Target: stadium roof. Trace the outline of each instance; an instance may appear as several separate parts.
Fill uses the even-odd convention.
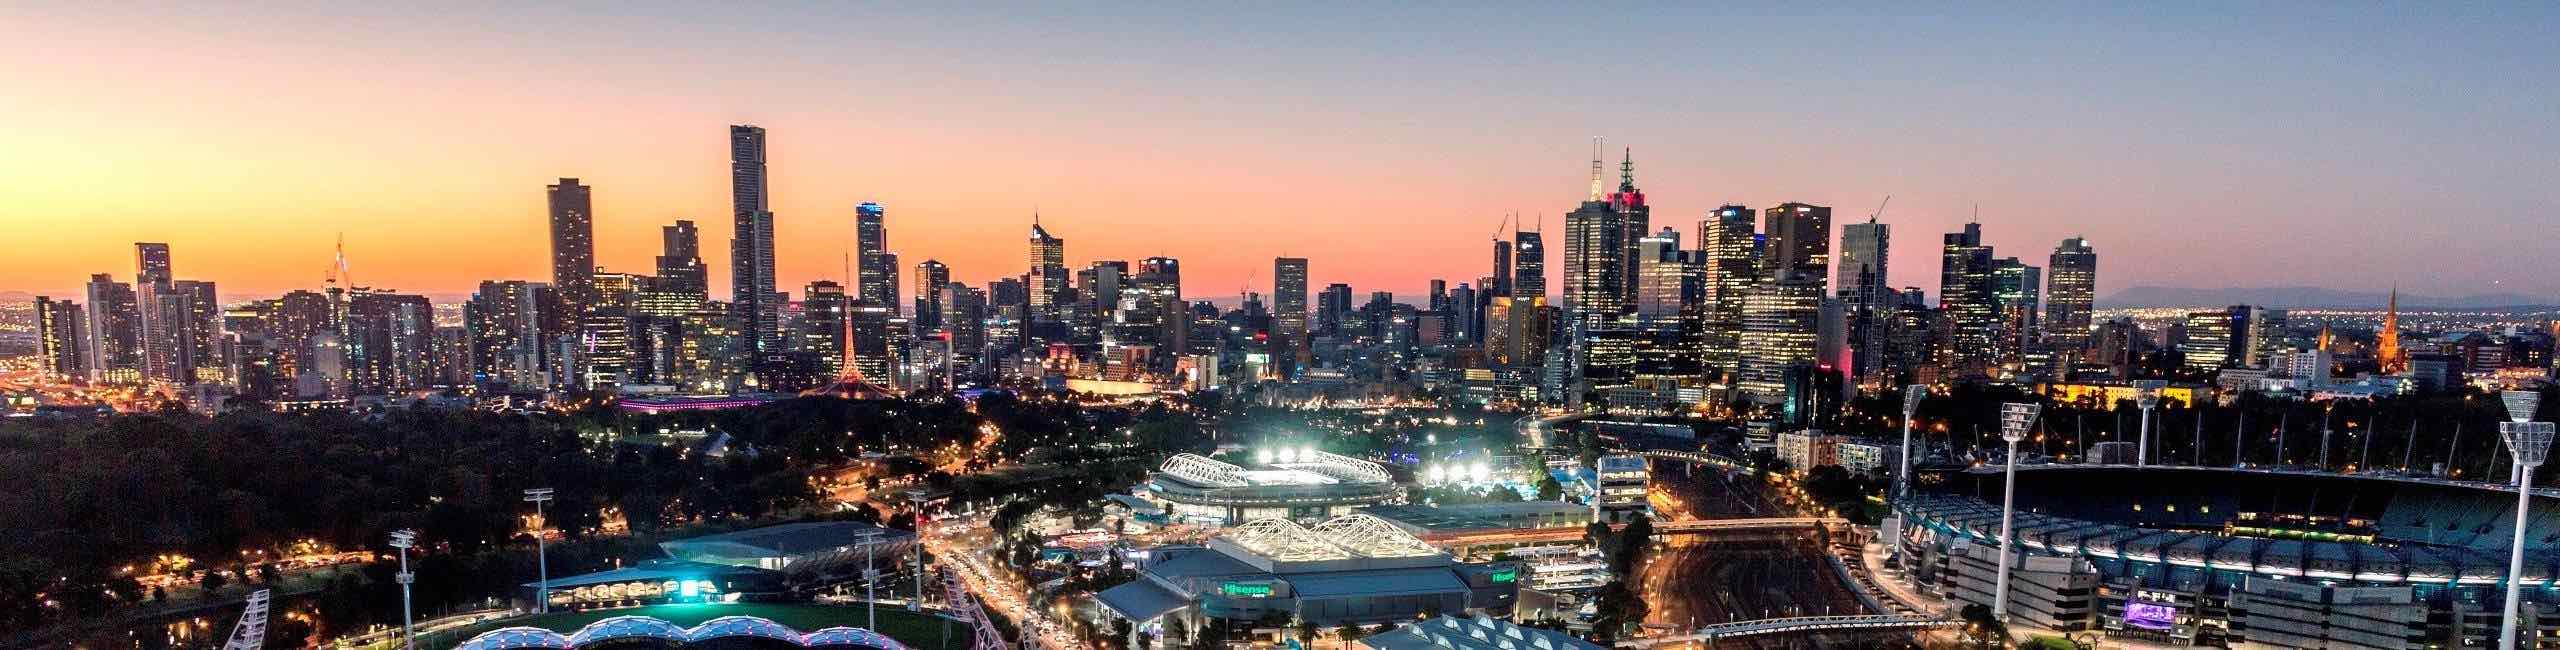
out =
[[[758,568],[678,560],[654,560],[617,569],[553,579],[548,582],[549,588],[556,590],[593,585],[648,581],[681,580],[704,580],[736,574],[769,574],[773,572]],[[540,588],[541,582],[525,582],[522,586],[528,588]]]
[[[807,522],[763,527],[714,535],[662,542],[660,547],[673,556],[691,559],[707,557],[743,558],[790,556],[858,548],[867,542],[865,536],[878,535],[873,542],[896,543],[913,540],[914,533],[855,522]]]
[[[1359,639],[1355,644],[1374,650],[1602,650],[1600,646],[1561,632],[1520,626],[1480,615],[1470,619],[1446,616],[1423,621]]]
[[[1120,616],[1135,621],[1146,621],[1181,608],[1188,604],[1188,599],[1181,595],[1165,589],[1148,580],[1134,580],[1096,593],[1098,602]]]

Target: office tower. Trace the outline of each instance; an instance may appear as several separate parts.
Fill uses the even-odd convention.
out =
[[[1939,304],[1949,322],[1950,331],[1949,346],[1941,351],[1946,379],[1985,378],[1998,359],[1998,331],[2001,327],[1992,247],[1983,244],[1980,223],[1968,223],[1961,232],[1946,234],[1943,239]]]
[[[1994,295],[1998,302],[2001,322],[1999,337],[1999,359],[2004,368],[2021,370],[2030,365],[2022,362],[2041,355],[2041,342],[2036,338],[2040,332],[2042,268],[2022,264],[2017,258],[1999,258],[1994,260]]]
[[[2185,337],[2178,345],[2186,369],[2208,373],[2244,364],[2247,356],[2246,347],[2251,326],[2250,317],[2255,310],[2248,306],[2236,305],[2221,310],[2190,312],[2184,320]]]
[[[596,301],[592,277],[596,267],[593,238],[591,188],[581,184],[577,178],[561,178],[558,183],[547,187],[552,269],[552,284],[559,293],[564,323],[580,323]]]
[[[1451,290],[1449,300],[1453,343],[1472,343],[1480,340],[1481,320],[1479,292],[1468,283],[1461,282],[1457,287]]]
[[[828,280],[815,280],[805,285],[800,304],[801,316],[797,324],[798,340],[793,348],[809,353],[827,376],[839,376],[843,370],[842,361],[846,356],[847,316],[853,299],[847,294],[842,284]]]
[[[637,312],[638,301],[642,296],[643,286],[654,279],[631,274],[597,271],[592,277],[592,300],[580,324],[579,342],[576,351],[583,361],[578,380],[581,386],[590,389],[607,389],[630,384],[647,383],[635,380],[635,369],[646,364],[650,346],[635,333],[635,317],[649,318]]]
[[[1083,316],[1095,318],[1106,318],[1118,310],[1124,292],[1131,283],[1131,267],[1125,260],[1097,260],[1089,264],[1087,268],[1076,271],[1075,287],[1081,303],[1078,308]]]
[[[2055,379],[2068,380],[2069,369],[2089,360],[2095,280],[2097,272],[2097,254],[2084,238],[2072,237],[2061,241],[2049,258],[2044,325],[2047,346],[2053,351]]]
[[[545,343],[551,336],[543,330],[544,313],[555,309],[550,303],[557,298],[548,285],[517,280],[491,281],[482,282],[465,306],[465,326],[469,334],[473,372],[476,381],[527,387],[547,387],[552,381],[550,360],[554,350]]]
[[[1494,295],[1510,295],[1514,274],[1514,242],[1497,239],[1492,242],[1492,273],[1486,277],[1493,281],[1483,284],[1483,290]]]
[[[1817,363],[1817,344],[1822,308],[1824,279],[1818,272],[1800,266],[1779,270],[1755,286],[1744,299],[1738,370],[1735,384],[1741,394],[1760,404],[1780,404],[1792,401],[1790,375],[1804,372]]]
[[[1548,312],[1543,298],[1531,297],[1495,296],[1488,309],[1484,350],[1486,365],[1499,370],[1533,372],[1543,367],[1554,325],[1547,317]]]
[[[1677,327],[1683,308],[1693,296],[1683,292],[1684,266],[1691,258],[1680,249],[1680,235],[1676,230],[1666,227],[1643,238],[1635,252],[1637,275],[1632,310],[1636,324],[1647,327]]]
[[[1843,301],[1847,345],[1852,349],[1846,370],[1849,377],[1862,384],[1882,385],[1875,378],[1883,360],[1884,324],[1895,298],[1888,282],[1890,228],[1871,217],[1868,222],[1844,225],[1834,284],[1837,297]]]
[[[856,241],[854,291],[855,297],[889,307],[894,314],[899,309],[897,276],[897,267],[889,252],[888,235],[885,220],[885,208],[874,202],[865,202],[856,206],[855,235]]]
[[[348,296],[345,330],[349,336],[344,342],[347,395],[387,395],[426,388],[435,332],[433,310],[427,297],[374,291],[355,291]]]
[[[1511,257],[1512,272],[1508,279],[1507,294],[1515,297],[1544,299],[1548,297],[1547,286],[1546,252],[1543,246],[1542,233],[1534,231],[1515,232]]]
[[[1761,276],[1760,250],[1756,243],[1756,210],[1738,205],[1725,205],[1710,211],[1699,225],[1699,252],[1706,257],[1703,261],[1706,277],[1703,321],[1707,334],[1701,339],[1706,365],[1729,377],[1739,364],[1739,341],[1745,299]]]
[[[1770,208],[1764,212],[1767,256],[1764,263],[1769,270],[1795,269],[1812,271],[1819,282],[1829,272],[1831,221],[1831,208],[1800,203],[1790,202]]]
[[[1341,336],[1352,311],[1352,289],[1348,284],[1336,283],[1328,285],[1319,298],[1317,308],[1317,330],[1325,336]]]
[[[1121,291],[1119,307],[1114,316],[1113,333],[1105,346],[1106,352],[1137,346],[1145,346],[1149,367],[1156,370],[1169,370],[1184,348],[1183,341],[1190,327],[1189,306],[1182,298],[1179,260],[1163,257],[1150,257],[1141,261],[1127,287]]]
[[[928,259],[916,265],[914,283],[914,315],[913,322],[918,332],[927,333],[942,330],[946,326],[943,311],[944,292],[951,282],[949,268],[938,260]]]
[[[1036,213],[1029,237],[1028,259],[1029,267],[1026,279],[1029,316],[1040,321],[1055,321],[1060,319],[1067,288],[1068,272],[1064,263],[1064,240],[1050,235],[1041,225]]]
[[[86,319],[78,303],[52,299],[46,296],[37,296],[35,307],[35,317],[39,358],[45,370],[55,378],[67,380],[87,378],[87,360],[84,351]]]
[[[645,293],[657,293],[661,298],[642,297],[642,310],[651,312],[668,311],[678,314],[699,310],[709,298],[707,271],[700,256],[699,233],[694,222],[687,220],[678,220],[671,225],[662,227],[662,252],[656,259],[656,280],[643,288]],[[663,301],[657,308],[648,305],[654,301]]]
[[[961,282],[950,282],[945,288],[940,299],[943,312],[942,318],[949,333],[954,364],[961,368],[959,374],[974,375],[988,342],[987,326],[989,298],[986,291],[970,287]]]
[[[1621,182],[1616,191],[1608,195],[1609,208],[1618,214],[1623,239],[1622,252],[1618,259],[1622,269],[1622,305],[1632,305],[1635,299],[1636,287],[1640,256],[1641,240],[1652,235],[1649,216],[1650,210],[1644,193],[1637,188],[1633,179],[1633,168],[1631,148],[1627,148],[1621,163]]]
[[[135,383],[141,381],[143,364],[140,346],[140,326],[137,300],[132,286],[114,281],[110,274],[93,274],[85,289],[89,339],[84,349],[88,356],[87,366],[91,381],[122,384]]]
[[[776,291],[774,225],[767,192],[767,150],[765,129],[751,125],[731,125],[730,130],[734,231],[732,243],[732,307],[739,316],[746,344],[742,351],[750,360],[785,348],[779,317],[785,306]]]
[[[902,349],[895,314],[886,306],[867,299],[854,299],[844,310],[841,322],[845,328],[844,358],[830,360],[827,366],[841,369],[848,360],[856,376],[868,380],[889,381],[894,375]]]
[[[1428,279],[1427,288],[1427,297],[1425,309],[1434,311],[1444,309],[1448,298],[1446,280],[1438,278]]]
[[[1917,288],[1906,288],[1897,296],[1884,319],[1884,348],[1876,383],[1882,383],[1888,386],[1935,382],[1922,379],[1924,375],[1934,377],[1937,348],[1942,341],[1938,335],[1943,314],[1929,306],[1921,290]]]
[[[1625,312],[1628,282],[1629,243],[1625,215],[1617,210],[1611,197],[1604,196],[1601,176],[1602,162],[1596,149],[1592,161],[1591,191],[1586,201],[1565,216],[1566,242],[1563,299],[1572,321],[1587,330],[1612,326]]]
[[[1270,352],[1275,365],[1275,375],[1284,379],[1296,377],[1310,360],[1312,351],[1309,346],[1308,262],[1306,258],[1281,257],[1274,260],[1273,321],[1270,336]]]

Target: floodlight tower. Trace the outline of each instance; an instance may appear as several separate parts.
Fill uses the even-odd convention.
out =
[[[1900,468],[1895,476],[1896,480],[1894,498],[1897,503],[1907,497],[1908,481],[1912,459],[1911,438],[1917,408],[1928,394],[1929,389],[1926,385],[1914,384],[1905,387],[1902,414],[1902,434]]]
[[[877,541],[881,538],[882,534],[878,529],[862,533],[856,536],[858,543],[862,544],[865,552],[865,566],[863,572],[865,587],[866,617],[866,629],[877,631],[876,618],[876,586],[878,573],[873,562],[873,556]]]
[[[2003,511],[2000,537],[1998,571],[1995,581],[1994,615],[2005,623],[2009,618],[2006,603],[2012,560],[2011,555],[2016,549],[2012,533],[2014,510],[2015,476],[2019,443],[2031,429],[2043,405],[2034,403],[2005,403],[2002,410],[2002,437],[2006,441],[2008,453],[2004,471]]]
[[[524,501],[533,503],[537,510],[536,527],[532,532],[537,541],[538,579],[537,598],[535,612],[540,613],[547,612],[548,597],[547,578],[547,540],[544,532],[548,525],[544,505],[554,499],[554,488],[534,488],[524,490]]]
[[[403,615],[402,648],[409,650],[415,650],[411,592],[411,586],[414,581],[414,574],[408,569],[408,552],[415,544],[416,531],[407,529],[390,532],[390,545],[399,550],[400,570],[394,577],[401,588],[403,603]]]
[[[2555,434],[2555,423],[2532,421],[2540,401],[2539,392],[2510,390],[2502,393],[2502,399],[2512,421],[2500,424],[2501,436],[2508,446],[2514,465],[2518,495],[2517,513],[2511,543],[2500,647],[2509,650],[2517,648],[2525,535],[2532,488],[2532,471],[2544,461]]]
[[[2137,403],[2142,411],[2142,417],[2140,421],[2140,433],[2138,437],[2137,466],[2147,466],[2150,448],[2149,439],[2153,412],[2157,407],[2167,382],[2160,380],[2142,380],[2134,382]]]

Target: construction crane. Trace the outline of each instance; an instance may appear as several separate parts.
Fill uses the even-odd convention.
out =
[[[259,650],[263,648],[269,616],[270,590],[262,589],[250,595],[235,629],[224,645],[222,650]]]
[[[1891,195],[1886,195],[1874,212],[1870,216],[1869,222],[1874,223],[1878,221],[1891,199]]]

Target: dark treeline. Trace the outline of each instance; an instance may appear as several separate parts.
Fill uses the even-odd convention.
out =
[[[990,420],[1009,432],[975,464],[1103,438],[1107,432],[1167,429],[1161,409],[1146,427],[1128,427],[1132,414],[995,394],[977,405],[941,400],[852,402],[831,398],[801,398],[750,409],[631,417],[602,409],[571,415],[490,413],[461,410],[404,410],[375,414],[234,412],[210,418],[177,410],[93,419],[23,419],[0,422],[0,578],[0,630],[26,630],[61,622],[108,619],[119,606],[159,598],[119,571],[171,553],[195,559],[195,570],[228,573],[232,586],[265,573],[244,551],[280,556],[304,539],[337,549],[386,551],[387,531],[417,529],[420,612],[506,595],[510,585],[532,575],[522,489],[554,487],[549,522],[571,539],[552,545],[552,570],[562,575],[655,556],[656,538],[817,513],[812,473],[878,452],[892,454],[972,445]],[[397,616],[398,597],[386,562],[338,575],[317,600],[332,623],[350,626]],[[704,445],[657,434],[705,430],[731,436],[721,455],[697,453]],[[629,524],[631,536],[589,540],[617,511]]]

